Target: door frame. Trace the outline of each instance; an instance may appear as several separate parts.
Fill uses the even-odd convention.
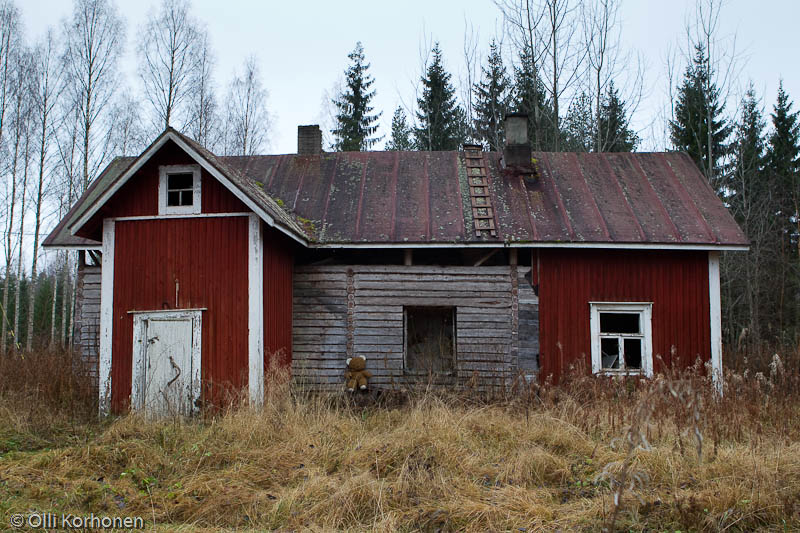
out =
[[[196,402],[200,397],[201,389],[202,333],[202,312],[205,308],[195,309],[158,310],[144,311],[129,311],[133,316],[133,357],[131,391],[131,409],[136,410],[143,408],[145,396],[146,356],[146,331],[148,321],[152,319],[169,320],[191,320],[192,328],[191,362],[192,366],[191,379],[191,413],[198,410]]]

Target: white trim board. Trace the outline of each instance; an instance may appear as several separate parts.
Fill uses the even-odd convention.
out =
[[[78,220],[69,226],[69,230],[72,235],[97,213],[101,206],[105,204],[168,140],[172,140],[208,172],[224,185],[227,189],[263,219],[269,225],[277,229],[303,245],[308,245],[307,241],[285,228],[275,223],[274,218],[247,196],[239,187],[235,185],[200,154],[184,141],[173,131],[167,131],[142,154],[110,187],[103,192]]]
[[[263,316],[263,268],[264,252],[261,220],[254,214],[249,217],[248,232],[248,387],[250,401],[252,405],[260,406],[263,402],[264,370]]]
[[[251,215],[253,213],[245,212],[236,212],[234,213],[209,213],[187,214],[176,214],[154,215],[129,216],[123,217],[110,217],[108,218],[117,221],[157,220],[185,219],[202,218],[218,218],[241,217],[246,217]]]
[[[641,243],[561,242],[528,242],[524,243],[508,242],[474,242],[454,243],[450,242],[400,243],[311,243],[306,244],[310,248],[351,249],[398,249],[441,248],[529,248],[563,248],[643,250],[674,250],[697,251],[745,251],[749,249],[749,245],[724,245],[682,244]]]
[[[114,273],[115,221],[106,218],[103,222],[103,244],[102,251],[100,325],[98,382],[99,402],[99,414],[103,416],[109,414],[112,387],[111,376],[113,332],[113,309]]]
[[[709,299],[711,351],[712,381],[718,394],[722,395],[723,389],[722,352],[721,323],[721,300],[720,277],[720,253],[711,251],[708,255]]]

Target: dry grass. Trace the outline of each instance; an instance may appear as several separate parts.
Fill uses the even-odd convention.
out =
[[[763,377],[728,375],[725,398],[717,400],[700,372],[658,377],[650,382],[614,381],[575,376],[561,386],[511,392],[502,400],[411,393],[395,405],[359,407],[336,396],[309,396],[290,391],[284,379],[272,377],[266,406],[259,412],[245,407],[191,421],[178,420],[149,421],[133,415],[102,422],[95,421],[79,380],[59,388],[11,386],[4,372],[0,378],[0,517],[31,510],[143,517],[163,531],[240,530],[512,531],[613,529],[623,531],[782,531],[800,529],[800,382],[797,366],[783,361]],[[50,354],[40,358],[54,360],[62,356]]]

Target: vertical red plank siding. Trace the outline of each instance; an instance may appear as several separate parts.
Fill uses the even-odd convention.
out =
[[[205,399],[218,403],[229,390],[237,390],[246,385],[248,364],[248,251],[248,217],[224,217],[122,221],[115,224],[113,348],[112,373],[112,408],[116,411],[127,409],[131,390],[133,318],[127,311],[184,308],[208,308],[202,314],[202,376]],[[175,279],[179,282],[178,302],[175,301]]]
[[[655,372],[667,365],[686,366],[692,364],[699,355],[706,362],[710,357],[710,332],[707,252],[652,251],[541,250],[539,254],[540,266],[540,358],[542,377],[546,379],[550,374],[556,381],[572,366],[582,361],[586,368],[591,368],[589,301],[621,302],[630,301],[653,303],[652,330],[654,356]]]
[[[264,314],[264,345],[265,369],[269,369],[271,364],[290,365],[292,353],[292,288],[293,266],[292,244],[273,229],[265,227],[263,233],[264,237],[263,288]]]

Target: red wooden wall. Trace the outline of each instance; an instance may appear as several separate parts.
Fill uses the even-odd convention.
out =
[[[541,375],[544,380],[550,375],[556,380],[574,364],[583,360],[586,368],[591,369],[590,333],[590,301],[628,302],[653,302],[652,327],[655,372],[667,365],[690,366],[699,355],[706,362],[710,357],[710,334],[708,272],[708,254],[701,251],[619,251],[569,250],[543,250],[538,252],[539,268],[540,356]],[[534,269],[537,255],[534,251]],[[675,357],[671,356],[674,345]]]
[[[248,369],[248,217],[195,217],[116,221],[115,226],[113,337],[112,346],[112,409],[118,412],[127,409],[131,390],[133,317],[129,312],[166,309],[207,308],[202,314],[202,374],[204,399],[219,404],[231,392],[238,391],[247,385]],[[293,243],[274,229],[264,226],[264,265],[263,272],[265,365],[269,365],[272,353],[283,353],[282,364],[291,361],[291,338]],[[194,164],[193,160],[172,142],[168,142],[109,201],[90,224],[92,233],[100,230],[103,217],[158,216],[158,165]],[[202,213],[242,213],[251,211],[212,176],[202,170]],[[176,279],[179,286],[177,305],[175,299]]]
[[[113,350],[112,365],[112,408],[117,411],[126,409],[131,389],[133,318],[127,311],[187,308],[208,308],[202,314],[202,376],[204,384],[215,383],[211,401],[220,401],[221,395],[231,387],[237,390],[247,384],[248,354],[248,217],[225,217],[221,218],[187,218],[183,219],[119,221],[115,224]],[[177,306],[175,300],[176,279],[179,285]]]
[[[263,286],[264,328],[264,342],[265,370],[270,367],[272,356],[278,357],[275,363],[290,365],[291,361],[292,337],[292,307],[293,257],[292,250],[294,246],[290,240],[271,228],[263,227],[264,243]]]

